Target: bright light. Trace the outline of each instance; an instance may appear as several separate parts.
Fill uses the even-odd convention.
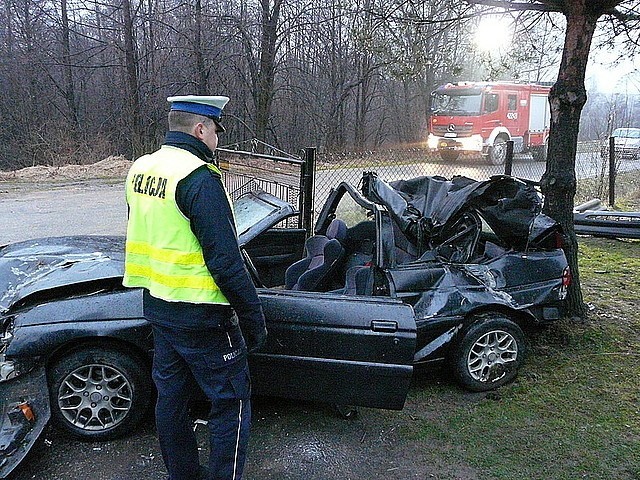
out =
[[[511,42],[511,33],[507,19],[498,17],[483,17],[478,25],[475,36],[475,42],[478,48],[483,51],[493,51],[502,49],[508,46]]]

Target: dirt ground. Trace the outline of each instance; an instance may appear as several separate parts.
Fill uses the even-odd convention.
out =
[[[79,165],[68,165],[56,167],[48,166],[35,166],[13,171],[0,171],[0,182],[32,182],[36,181],[43,183],[54,181],[73,181],[86,180],[100,178],[124,178],[126,175],[131,165],[131,161],[127,160],[124,156],[111,156],[93,164]]]
[[[349,421],[339,417],[330,406],[319,404],[307,404],[276,399],[257,398],[253,400],[252,433],[244,479],[249,480],[393,480],[426,479],[473,480],[483,478],[465,464],[447,465],[437,460],[437,453],[442,447],[435,438],[423,441],[407,440],[405,433],[413,428],[413,424],[425,418],[446,422],[445,418],[439,419],[438,404],[443,401],[448,403],[473,402],[482,397],[471,394],[463,394],[453,386],[449,394],[437,396],[428,402],[417,400],[412,393],[406,407],[400,412],[368,409],[360,409],[357,418]],[[15,480],[133,480],[165,479],[166,475],[159,450],[152,419],[148,418],[134,434],[126,438],[110,442],[88,443],[73,440],[50,428],[44,438],[11,479]],[[417,393],[428,381],[441,381],[437,372],[435,378],[430,375],[416,377],[412,391]],[[207,457],[205,427],[201,426],[197,429],[202,461]]]
[[[414,440],[415,421],[426,418],[435,422],[446,421],[439,413],[441,402],[465,404],[483,399],[484,395],[464,393],[436,369],[416,373],[407,405],[401,412],[360,408],[357,418],[345,421],[330,406],[261,398],[255,399],[249,455],[244,478],[248,480],[326,480],[339,478],[344,480],[473,479],[481,478],[465,464],[445,465],[438,461],[438,450],[447,447],[438,444],[437,439]],[[0,244],[45,236],[85,234],[124,234],[126,213],[123,179],[131,163],[122,157],[112,157],[90,166],[32,167],[15,172],[0,173]],[[13,476],[13,480],[131,480],[166,479],[151,414],[139,430],[130,437],[109,442],[93,443],[80,442],[50,428]],[[445,393],[425,399],[424,388],[435,383],[445,385]],[[203,458],[206,454],[205,427],[199,427],[198,432]]]

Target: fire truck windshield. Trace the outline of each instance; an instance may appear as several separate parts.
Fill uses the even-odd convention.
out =
[[[482,93],[466,91],[468,92],[458,92],[442,93],[438,92],[433,95],[432,102],[432,113],[442,115],[478,115],[481,110]]]

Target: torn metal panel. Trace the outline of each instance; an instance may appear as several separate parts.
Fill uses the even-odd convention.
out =
[[[50,413],[48,390],[44,365],[26,374],[0,384],[0,441],[0,478],[6,478],[24,458],[35,443],[49,421]]]
[[[551,228],[558,228],[556,222],[541,213],[543,200],[533,185],[512,177],[504,176],[495,176],[488,180],[480,182],[464,177],[454,177],[451,181],[440,177],[424,177],[387,183],[379,179],[375,173],[367,172],[363,179],[363,193],[365,197],[386,207],[394,220],[410,241],[424,251],[442,244],[449,240],[458,218],[467,212],[476,211],[500,239],[507,245],[519,249],[526,248]]]

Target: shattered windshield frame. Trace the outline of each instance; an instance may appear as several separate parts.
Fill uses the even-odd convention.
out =
[[[243,245],[247,243],[265,230],[288,218],[299,214],[293,206],[287,202],[266,192],[248,192],[237,199],[233,203],[233,211],[239,243]]]

